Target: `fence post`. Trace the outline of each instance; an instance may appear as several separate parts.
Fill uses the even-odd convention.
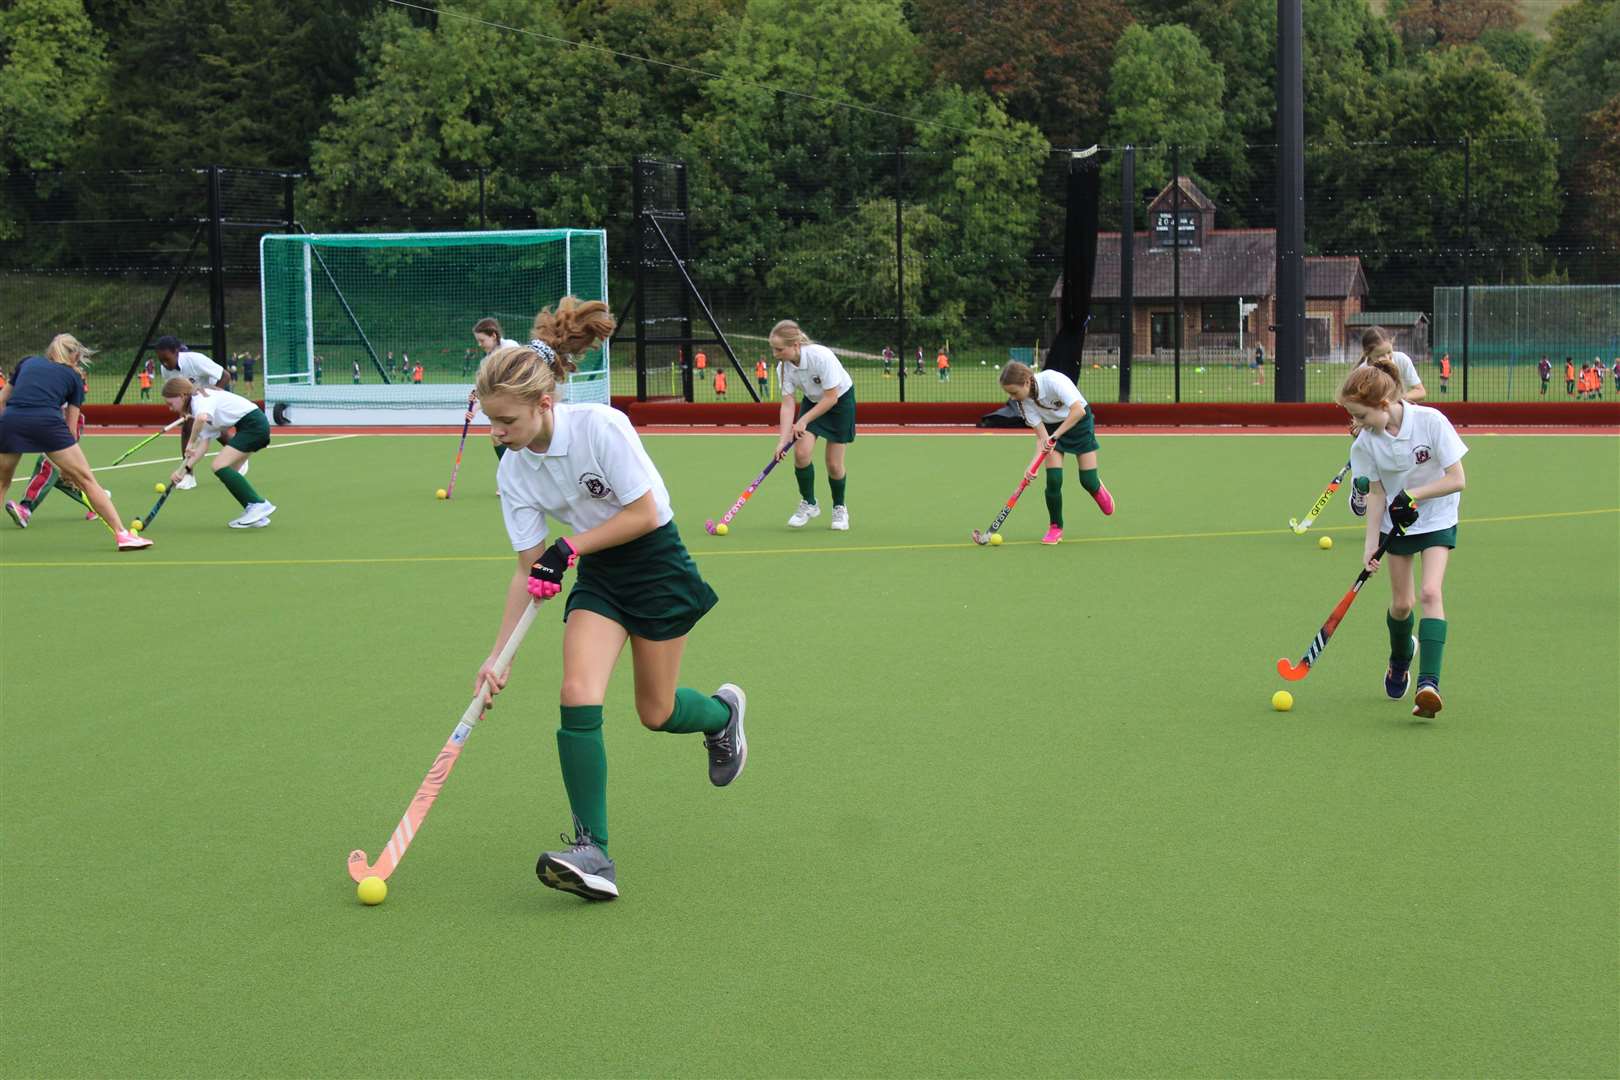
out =
[[[646,307],[645,298],[647,292],[646,269],[647,236],[645,191],[642,161],[638,158],[632,161],[633,242],[635,246],[635,263],[633,269],[633,290],[632,317],[634,321],[636,384],[636,401],[647,401]]]
[[[479,191],[479,226],[481,230],[486,228],[486,167],[480,166],[478,171]]]
[[[899,370],[898,396],[901,403],[906,401],[906,351],[905,347],[906,327],[904,293],[903,195],[904,185],[902,135],[897,131],[895,147],[895,230],[897,337],[896,354]]]
[[[1471,305],[1470,282],[1473,266],[1473,249],[1471,195],[1471,135],[1463,139],[1464,157],[1463,195],[1464,207],[1464,245],[1465,261],[1462,286],[1461,356],[1462,376],[1462,398],[1466,402],[1469,396],[1470,344],[1470,313]]]
[[[297,232],[295,209],[295,193],[294,182],[297,174],[291,173],[283,173],[283,214],[287,233],[291,234]]]
[[[208,235],[210,266],[210,313],[212,325],[212,358],[223,367],[228,367],[228,362],[224,284],[223,221],[221,169],[216,163],[207,169]]]
[[[1174,382],[1174,401],[1180,404],[1184,310],[1181,289],[1180,255],[1181,241],[1181,204],[1179,143],[1172,146],[1172,213],[1171,236],[1173,267],[1174,316],[1173,350]]]
[[[1120,278],[1119,375],[1119,400],[1126,403],[1131,400],[1132,378],[1132,364],[1134,349],[1134,237],[1136,193],[1135,188],[1135,147],[1128,145],[1124,148],[1122,162]]]
[[[1277,0],[1278,34],[1276,63],[1277,77],[1277,205],[1275,338],[1273,347],[1274,397],[1275,402],[1304,402],[1306,393],[1304,239],[1304,128],[1302,31],[1303,17],[1301,0]]]

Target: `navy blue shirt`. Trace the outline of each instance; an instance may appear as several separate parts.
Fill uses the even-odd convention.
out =
[[[82,406],[84,399],[84,382],[78,370],[70,366],[54,363],[41,356],[29,356],[22,360],[15,371],[10,394],[6,404],[6,411],[35,414],[59,414],[63,405]]]

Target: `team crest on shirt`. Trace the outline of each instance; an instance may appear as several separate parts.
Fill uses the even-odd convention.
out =
[[[612,491],[602,476],[594,472],[588,472],[579,477],[578,483],[593,499],[604,499],[611,495]]]
[[[1432,453],[1431,448],[1426,445],[1420,445],[1414,449],[1414,463],[1420,465],[1425,463],[1430,460]]]

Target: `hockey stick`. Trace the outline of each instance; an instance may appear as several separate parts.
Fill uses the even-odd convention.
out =
[[[477,400],[475,389],[469,396],[460,442],[454,464],[451,477],[446,489],[446,499],[453,497],[454,486],[462,459],[464,449]]]
[[[712,519],[707,520],[704,527],[707,533],[714,536],[718,525],[728,525],[732,521],[778,463],[785,458],[796,444],[796,439],[791,439],[782,446],[763,470],[746,488],[718,522]]]
[[[1294,664],[1286,657],[1279,659],[1277,663],[1278,673],[1286,680],[1299,681],[1307,676],[1364,584],[1368,581],[1374,572],[1375,567],[1364,567],[1352,586],[1338,603],[1309,646],[1304,656],[1298,664]],[[1391,541],[1402,532],[1395,528],[1383,537],[1371,561],[1378,562],[1383,558]]]
[[[116,466],[124,461],[136,452],[184,422],[187,417],[178,417],[156,433],[147,437],[120,455],[111,465]]]
[[[148,514],[139,519],[141,527],[135,531],[143,533],[148,529],[162,508],[168,498],[176,488],[174,484],[168,484],[153,505]]]
[[[1009,516],[1020,497],[1038,473],[1042,463],[1055,445],[1055,440],[1048,439],[1021,479],[1018,485],[988,529],[984,531],[973,530],[971,537],[974,543],[982,546],[989,543],[990,537],[998,531]]]
[[[1318,498],[1303,521],[1291,517],[1288,523],[1291,530],[1297,535],[1303,535],[1325,508],[1351,468],[1351,463],[1349,459],[1338,472]]]
[[[364,851],[357,848],[347,856],[350,876],[357,882],[373,876],[386,880],[401,861],[414,836],[419,830],[458,758],[466,739],[483,714],[483,686],[481,685],[421,784],[375,865],[371,865]],[[540,604],[532,601],[526,608],[497,657],[494,670],[501,673],[507,670],[517,649],[535,618]]]
[[[111,524],[96,511],[86,495],[79,488],[57,484],[58,489],[62,490],[84,506],[89,516],[101,521],[116,537],[116,531]]]

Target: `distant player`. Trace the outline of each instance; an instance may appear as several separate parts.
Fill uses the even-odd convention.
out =
[[[883,375],[886,379],[891,376],[891,366],[895,358],[895,353],[887,344],[882,351],[882,369]]]
[[[143,366],[139,374],[140,394],[140,399],[143,401],[149,400],[151,389],[153,382],[153,377],[149,368]]]
[[[359,385],[362,377],[361,366],[358,360],[352,361],[352,384]]]
[[[781,446],[792,440],[796,477],[802,500],[786,524],[799,529],[821,513],[815,494],[813,455],[816,436],[827,440],[825,460],[833,504],[830,528],[837,531],[848,531],[846,449],[856,436],[856,397],[852,378],[832,350],[813,342],[793,320],[783,320],[775,325],[769,335],[770,347],[779,363],[777,380],[782,398],[779,419]],[[801,396],[795,408],[795,394]]]
[[[769,395],[769,373],[766,360],[762,358],[756,363],[755,374],[761,399]]]
[[[727,375],[724,369],[716,369],[714,380],[714,391],[717,399],[724,399],[726,394],[727,384]]]
[[[486,357],[498,349],[516,347],[519,343],[503,336],[501,324],[493,318],[486,317],[478,321],[473,328],[473,335],[476,343]],[[506,452],[506,447],[491,432],[491,437],[495,455],[499,461]],[[474,410],[469,408],[466,419],[469,425],[473,417]]]
[[[1451,374],[1452,364],[1448,353],[1443,353],[1439,363],[1440,385],[1440,392],[1444,395],[1448,393],[1449,381]]]
[[[1576,391],[1576,370],[1574,366],[1572,357],[1566,356],[1565,372],[1566,380],[1566,396],[1574,397]]]
[[[1263,385],[1264,381],[1263,367],[1265,358],[1265,351],[1262,343],[1257,343],[1253,354],[1252,365],[1254,373],[1254,385]]]
[[[225,444],[212,460],[212,471],[242,508],[242,514],[228,523],[230,527],[240,529],[266,527],[277,507],[259,494],[245,476],[248,456],[269,445],[271,438],[268,417],[253,402],[227,390],[194,386],[188,379],[176,377],[168,380],[162,388],[165,403],[178,415],[191,418],[197,427],[196,435],[186,450],[181,466],[170,477],[171,485],[189,473],[204,454],[210,441],[218,436]],[[225,433],[233,427],[235,432],[226,441]]]
[[[947,352],[942,348],[937,357],[936,361],[938,372],[938,377],[940,382],[949,381],[950,375],[950,360]]]
[[[1378,357],[1387,357],[1396,365],[1403,389],[1403,400],[1414,403],[1423,400],[1426,395],[1426,390],[1409,355],[1393,349],[1393,338],[1382,327],[1372,326],[1363,333],[1361,342],[1363,350],[1362,356],[1352,368],[1366,365]],[[1348,499],[1351,510],[1358,518],[1366,515],[1366,498],[1358,485],[1352,483]],[[1351,434],[1356,434],[1355,423],[1352,419]]]
[[[175,376],[185,377],[196,386],[217,386],[227,389],[231,383],[230,375],[219,365],[204,354],[187,349],[179,339],[170,334],[159,338],[153,347],[166,379]],[[181,426],[180,435],[183,455],[191,440],[192,421],[188,418]],[[194,476],[189,468],[176,486],[182,491],[197,487]]]
[[[677,685],[690,630],[718,600],[681,542],[665,484],[625,415],[605,405],[559,403],[556,395],[578,356],[612,334],[613,322],[605,303],[563,297],[556,311],[541,311],[530,347],[498,348],[480,367],[477,391],[497,437],[511,450],[497,467],[503,515],[517,564],[507,588],[505,610],[493,647],[474,680],[488,695],[501,691],[508,678],[495,670],[497,657],[532,598],[556,596],[569,569],[578,566],[563,616],[560,726],[556,738],[563,780],[573,819],[573,836],[563,835],[564,848],[540,853],[535,872],[544,885],[596,901],[617,898],[616,867],[609,855],[606,754],[602,731],[605,694],[627,641],[633,658],[636,714],[647,729],[678,734],[703,733],[711,785],[724,788],[741,775],[747,759],[744,692],[731,682],[710,694]],[[548,515],[572,533],[550,537]]]
[[[1367,518],[1363,556],[1366,567],[1377,568],[1374,556],[1384,536],[1398,526],[1403,534],[1392,539],[1386,552],[1392,599],[1387,621],[1391,651],[1383,685],[1388,696],[1399,701],[1406,693],[1414,650],[1418,653],[1418,679],[1412,715],[1431,719],[1443,708],[1439,685],[1447,628],[1442,596],[1443,577],[1457,540],[1458,509],[1465,480],[1462,459],[1468,449],[1445,416],[1437,410],[1403,401],[1399,369],[1390,357],[1379,356],[1351,371],[1338,393],[1339,402],[1355,420],[1359,430],[1350,455],[1355,474],[1371,479],[1369,497],[1382,511]],[[1422,616],[1413,637],[1414,607],[1421,597]],[[1422,556],[1421,588],[1416,584],[1414,557]]]
[[[243,381],[250,389],[254,383],[255,368],[257,361],[255,354],[248,353],[243,355]]]
[[[1547,394],[1553,367],[1547,356],[1543,355],[1538,364],[1537,369],[1540,380],[1540,395],[1544,398]]]
[[[705,353],[700,350],[696,353],[694,360],[694,366],[697,378],[701,380],[706,379],[706,371],[708,364],[708,360]]]
[[[79,365],[88,351],[71,335],[61,334],[52,340],[46,356],[25,356],[0,390],[0,501],[16,520],[13,505],[6,497],[22,454],[34,453],[45,454],[54,468],[85,497],[113,530],[116,548],[121,551],[137,550],[151,546],[151,542],[126,530],[109,495],[97,482],[74,435],[80,421],[85,392],[83,375]]]
[[[924,374],[924,355],[922,346],[918,345],[916,350],[915,363],[915,373],[918,377]]]
[[[1098,474],[1098,449],[1092,410],[1074,383],[1061,372],[1046,370],[1038,373],[1022,362],[1012,361],[1004,367],[998,380],[1027,426],[1034,430],[1037,451],[1051,438],[1057,443],[1045,460],[1045,496],[1050,526],[1040,542],[1053,546],[1062,540],[1064,524],[1062,505],[1063,453],[1076,454],[1080,482],[1106,516],[1114,514],[1115,502]]]
[[[422,362],[418,361],[412,366],[412,380],[413,384],[419,385],[423,382],[424,374],[424,368]]]

